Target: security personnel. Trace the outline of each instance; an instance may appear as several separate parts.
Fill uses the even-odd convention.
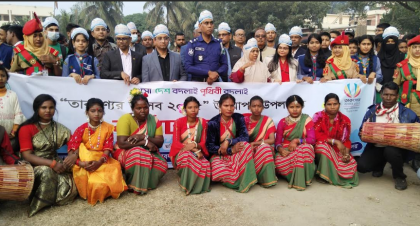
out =
[[[192,75],[191,81],[199,81],[203,82],[206,81],[210,86],[214,82],[223,80],[224,82],[228,81],[227,75],[228,67],[226,52],[220,39],[215,39],[212,35],[214,28],[213,17],[211,12],[205,10],[200,13],[199,22],[199,27],[202,34],[198,37],[187,43],[187,50],[184,56],[185,61],[184,64],[185,70]]]

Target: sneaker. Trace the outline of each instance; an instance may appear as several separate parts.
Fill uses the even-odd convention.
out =
[[[372,174],[373,177],[381,177],[383,175],[383,171],[373,171]]]
[[[396,178],[395,181],[395,188],[398,190],[405,190],[407,187],[407,183],[405,179],[400,178]]]

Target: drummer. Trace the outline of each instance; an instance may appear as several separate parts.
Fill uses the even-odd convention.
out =
[[[4,127],[0,125],[0,165],[9,164],[17,164],[19,159],[13,152],[12,146],[8,135]]]
[[[360,158],[358,159],[357,164],[358,171],[362,173],[371,172],[373,177],[381,177],[385,166],[388,161],[391,164],[393,177],[395,181],[395,188],[399,190],[405,190],[407,187],[406,176],[403,171],[403,165],[410,152],[409,150],[391,146],[387,146],[371,143],[368,142]],[[393,123],[419,123],[420,121],[417,115],[413,111],[406,107],[401,103],[397,102],[399,90],[399,88],[397,84],[393,82],[388,82],[382,86],[380,93],[382,100],[380,104],[371,105],[365,115],[361,126],[359,130],[359,135],[361,138],[361,132],[364,122]]]

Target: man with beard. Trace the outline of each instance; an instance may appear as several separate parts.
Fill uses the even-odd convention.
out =
[[[301,28],[297,26],[293,26],[289,32],[289,37],[291,38],[292,42],[292,55],[295,59],[299,58],[297,57],[306,53],[306,50],[302,47],[300,47],[300,43],[302,39],[302,35],[303,35]]]
[[[95,18],[91,23],[91,32],[92,36],[96,39],[92,45],[93,52],[93,56],[97,58],[99,62],[99,68],[101,71],[103,57],[105,53],[112,50],[116,50],[118,48],[116,44],[112,43],[107,40],[107,28],[108,28],[106,24],[103,20],[99,18]]]
[[[275,48],[276,31],[276,29],[273,24],[269,23],[265,26],[265,29],[267,37],[267,46],[270,47]]]
[[[222,40],[222,42],[223,46],[227,53],[228,69],[228,77],[229,77],[236,62],[241,58],[241,54],[242,50],[239,48],[235,46],[231,45],[230,40],[231,42],[231,29],[230,27],[227,23],[223,22],[219,25],[218,30],[218,38]]]
[[[147,55],[152,53],[154,51],[153,40],[153,34],[149,31],[147,30],[143,32],[141,36],[142,41],[142,45],[146,48],[146,51]]]

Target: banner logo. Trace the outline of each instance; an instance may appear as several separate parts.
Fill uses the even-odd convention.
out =
[[[345,86],[344,93],[345,93],[347,97],[351,98],[355,98],[359,96],[361,94],[361,90],[360,85],[359,87],[356,83],[352,83],[354,84],[354,89],[353,91],[355,92],[352,92],[351,87],[351,83],[349,83]]]

